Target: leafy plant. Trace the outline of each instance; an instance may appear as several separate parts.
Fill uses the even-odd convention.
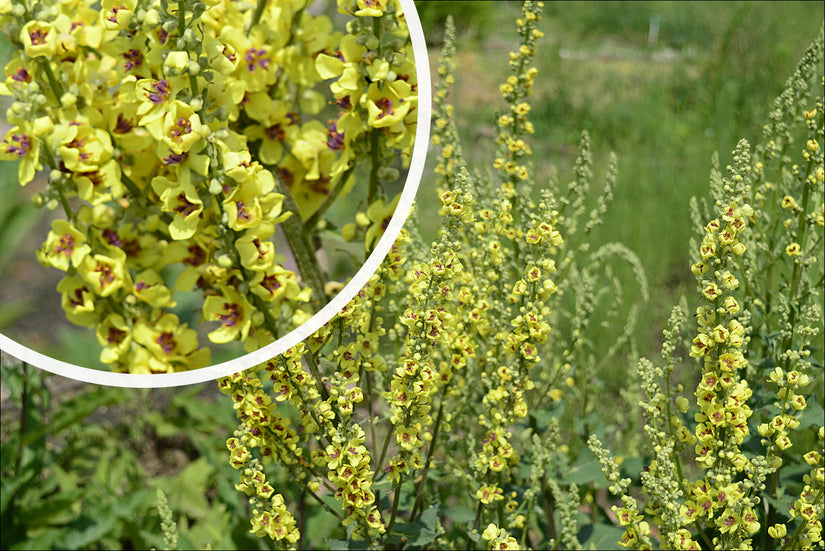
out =
[[[592,383],[597,358],[614,362],[631,351],[635,307],[624,302],[625,293],[612,272],[614,266],[629,266],[646,298],[647,283],[635,254],[615,242],[597,246],[589,241],[589,234],[601,221],[611,200],[617,167],[613,158],[595,208],[584,205],[594,180],[588,135],[582,136],[577,163],[567,186],[555,180],[534,199],[530,150],[529,98],[538,72],[532,65],[538,40],[541,3],[527,2],[517,25],[522,44],[510,55],[511,74],[500,87],[506,109],[498,119],[498,149],[490,173],[469,172],[446,99],[453,73],[453,28],[450,22],[437,84],[434,142],[439,148],[441,230],[431,247],[419,237],[405,233],[377,273],[356,298],[323,331],[259,367],[221,380],[219,387],[233,398],[241,425],[227,442],[231,463],[240,473],[239,489],[250,497],[252,532],[286,547],[320,544],[294,513],[311,505],[332,522],[326,542],[331,548],[491,546],[497,548],[568,546],[577,541],[578,510],[585,485],[599,476],[598,464],[578,462],[589,428],[603,420]],[[287,471],[291,484],[277,485],[271,478]],[[614,335],[604,320],[626,320]],[[600,526],[589,536],[601,542],[607,528]]]

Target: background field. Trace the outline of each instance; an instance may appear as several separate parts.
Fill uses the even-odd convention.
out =
[[[553,164],[564,174],[574,160],[581,129],[590,132],[597,174],[603,173],[610,150],[619,155],[619,178],[615,201],[594,242],[621,241],[640,255],[651,284],[651,301],[642,309],[637,338],[643,353],[655,354],[663,321],[679,295],[692,285],[688,267],[689,197],[706,193],[712,151],[719,151],[723,166],[740,136],[756,140],[769,106],[823,21],[820,2],[663,2],[547,3],[542,28],[547,36],[539,43],[539,70],[532,110],[536,133],[532,144],[540,185]],[[2,384],[2,438],[4,462],[17,453],[6,446],[21,419],[44,426],[43,432],[24,453],[37,455],[41,470],[27,474],[28,479],[3,479],[3,537],[22,527],[7,525],[7,496],[20,491],[37,537],[72,547],[140,548],[161,545],[158,514],[154,511],[154,487],[166,488],[172,508],[183,522],[180,547],[266,547],[266,541],[249,538],[245,505],[233,487],[236,472],[226,464],[225,438],[231,433],[235,418],[228,400],[218,397],[213,382],[184,389],[149,391],[95,388],[54,377],[24,379],[4,368]],[[447,12],[455,14],[460,29],[457,79],[452,97],[466,154],[480,170],[492,158],[495,115],[503,105],[496,87],[507,75],[506,55],[517,41],[514,25],[519,3],[455,2],[418,2],[433,69],[440,50],[441,25]],[[53,291],[58,273],[12,255],[18,247],[35,248],[45,235],[33,233],[41,215],[16,198],[16,169],[3,163],[0,176],[0,279],[31,283],[31,295],[24,302],[11,295],[0,295],[0,333],[20,325],[33,340],[53,331],[58,337],[53,353],[73,363],[89,360],[89,341],[54,329],[55,312],[41,310],[39,296]],[[420,188],[419,207],[422,213],[434,212],[433,175],[428,170]],[[8,397],[19,395],[24,384],[39,409],[22,412]],[[322,536],[325,528],[311,517],[308,524]],[[421,233],[432,238],[437,226],[424,225]],[[105,457],[114,465],[102,470],[97,461]]]

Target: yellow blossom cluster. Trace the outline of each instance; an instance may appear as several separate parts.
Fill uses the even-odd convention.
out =
[[[0,2],[0,20],[18,54],[6,67],[0,93],[15,98],[6,114],[12,126],[0,146],[0,159],[18,161],[20,185],[27,185],[41,168],[49,169],[47,189],[34,197],[38,205],[63,209],[66,219],[56,221],[37,255],[41,263],[67,272],[58,289],[69,321],[97,330],[102,362],[119,371],[153,373],[198,368],[210,363],[210,349],[199,347],[197,333],[174,312],[178,292],[197,291],[203,299],[202,321],[210,323],[209,341],[220,345],[240,339],[248,351],[268,344],[305,319],[305,312],[326,302],[324,275],[309,237],[318,230],[331,203],[355,187],[356,170],[365,165],[370,176],[364,190],[371,226],[362,237],[370,250],[385,229],[396,204],[381,193],[381,186],[398,179],[411,154],[417,114],[416,72],[406,23],[397,2],[340,2],[339,10],[350,17],[349,33],[337,32],[328,16],[314,14],[306,0],[247,3],[208,1],[73,0],[66,2]],[[300,275],[286,266],[273,238],[282,226]]]

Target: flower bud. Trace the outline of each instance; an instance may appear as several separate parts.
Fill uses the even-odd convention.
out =
[[[73,94],[67,92],[62,95],[60,99],[61,105],[65,108],[69,108],[75,105],[77,101],[77,97]]]
[[[164,61],[164,69],[174,75],[178,75],[188,69],[189,63],[189,56],[187,51],[170,51]]]
[[[159,24],[160,18],[159,14],[157,10],[152,8],[145,12],[143,20],[145,25],[151,28],[155,27]]]

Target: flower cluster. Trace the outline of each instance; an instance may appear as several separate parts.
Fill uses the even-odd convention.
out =
[[[821,75],[824,36],[820,32],[775,104],[762,142],[752,150],[744,139],[737,145],[727,177],[721,177],[716,156],[711,176],[711,207],[692,204],[692,214],[702,240],[693,244],[698,256],[690,271],[697,277],[700,305],[694,310],[697,328],[689,344],[690,356],[701,361],[702,370],[694,396],[693,432],[687,428],[691,403],[670,378],[681,359],[674,357],[684,323],[683,306],[675,307],[663,345],[664,370],[640,359],[637,371],[646,397],[641,403],[652,460],[640,477],[648,501],[644,511],[656,525],[663,545],[678,549],[716,548],[817,548],[822,542],[823,483],[821,418],[807,416],[810,382],[821,377],[812,337],[822,332],[821,288],[823,230],[818,218],[824,196],[818,170],[822,165],[823,93],[825,82]],[[610,492],[621,495],[626,508],[614,510],[627,528],[620,544],[634,548],[648,548],[651,542],[640,535],[651,527],[628,492],[629,480],[621,481],[609,455],[594,436],[590,448],[600,460],[611,484]],[[800,154],[806,165],[805,171],[782,154],[804,127],[808,137]],[[684,450],[690,447],[702,475],[693,479],[691,465],[683,465]],[[775,506],[783,491],[796,498],[786,501],[787,509]],[[781,473],[799,468],[801,483]],[[766,451],[757,455],[759,443]]]
[[[353,417],[355,410],[364,400],[364,388],[371,396],[371,372],[386,370],[386,365],[378,354],[378,340],[384,333],[377,305],[387,292],[384,281],[399,280],[401,266],[405,260],[399,249],[407,234],[403,233],[380,269],[369,282],[342,310],[334,323],[323,327],[305,342],[289,349],[282,355],[252,370],[221,379],[219,384],[221,391],[232,396],[241,424],[241,434],[246,436],[244,449],[257,447],[264,463],[275,462],[288,470],[304,490],[322,503],[318,492],[333,494],[342,506],[343,514],[333,513],[344,526],[354,524],[353,534],[371,540],[379,538],[386,530],[372,486],[374,475],[371,454],[365,445],[367,434]],[[334,327],[343,333],[344,323],[355,320],[349,331],[356,337],[352,341],[340,344],[333,350],[334,368],[330,376],[321,375],[322,366],[316,354],[326,343]],[[288,403],[293,413],[300,417],[300,432],[289,430],[289,417],[278,413]],[[232,452],[229,462],[237,467],[237,438],[230,438],[227,444]],[[306,455],[304,446],[311,437],[318,447]],[[239,489],[250,488],[242,479]],[[253,532],[258,529],[253,518]]]
[[[202,320],[210,324],[209,340],[219,345],[240,339],[249,351],[273,341],[326,301],[325,279],[311,238],[334,200],[353,189],[358,169],[370,173],[365,196],[374,225],[364,237],[370,249],[384,231],[395,204],[384,195],[382,186],[397,181],[411,154],[417,114],[416,73],[404,16],[395,2],[340,3],[339,9],[350,16],[347,35],[335,32],[329,17],[313,14],[305,0],[250,3],[107,1],[75,0],[68,2],[28,2],[0,4],[0,23],[20,54],[8,64],[0,92],[15,98],[6,115],[12,125],[0,147],[0,159],[19,161],[20,185],[27,185],[43,166],[50,171],[46,189],[35,196],[37,204],[63,209],[66,220],[56,220],[37,256],[41,263],[67,272],[58,288],[67,317],[76,324],[95,328],[102,347],[101,361],[120,371],[154,373],[196,368],[209,364],[209,348],[200,348],[195,330],[180,320],[176,292],[196,290],[203,298]],[[288,268],[273,236],[282,226],[298,270]]]
[[[455,534],[497,549],[552,546],[557,541],[574,548],[583,486],[552,481],[574,458],[565,439],[574,433],[548,412],[576,382],[570,375],[584,345],[592,336],[587,322],[564,323],[577,317],[573,310],[556,311],[563,288],[576,295],[578,280],[585,280],[590,294],[576,299],[610,306],[614,316],[623,314],[620,293],[601,275],[610,258],[628,261],[636,272],[639,259],[619,245],[600,248],[592,255],[583,240],[570,245],[561,225],[577,236],[585,236],[592,225],[572,224],[558,212],[561,201],[553,191],[538,192],[530,179],[499,170],[485,177],[470,170],[459,143],[448,95],[452,80],[453,28],[448,22],[447,39],[439,69],[433,142],[439,146],[437,196],[441,226],[431,246],[413,231],[403,235],[380,269],[334,320],[293,351],[252,371],[264,382],[271,406],[301,422],[295,446],[310,463],[293,472],[290,455],[274,457],[298,484],[310,479],[307,487],[319,497],[334,496],[337,506],[326,510],[346,527],[347,538],[365,539],[372,546],[405,544],[416,533],[417,545],[456,545]],[[514,121],[500,130],[501,140],[521,140],[529,132],[528,109],[523,106],[537,72],[531,68],[542,4],[526,1],[520,23],[522,46],[512,55],[516,86],[504,96]],[[455,526],[439,523],[445,492],[476,511],[472,519]],[[591,180],[589,142],[585,137],[576,170],[576,197],[585,196]],[[239,403],[260,398],[256,385],[240,388],[228,378],[220,384]],[[372,226],[383,214],[373,206],[346,231],[354,236]],[[626,342],[602,339],[589,350],[606,358],[619,354]],[[529,166],[528,145],[509,152],[520,166]],[[608,191],[587,221],[595,225],[611,197]],[[610,163],[607,190],[615,184],[615,160]],[[339,68],[344,79],[348,53]],[[566,415],[580,414],[577,404]]]
[[[522,42],[518,50],[509,53],[511,74],[499,88],[503,97],[508,104],[510,112],[502,115],[498,118],[499,134],[497,139],[500,149],[493,166],[502,173],[509,185],[514,186],[519,181],[527,180],[531,174],[525,159],[531,154],[530,146],[523,140],[525,136],[534,132],[533,125],[526,117],[532,108],[526,99],[532,92],[535,77],[538,73],[538,69],[531,66],[536,53],[536,42],[544,35],[537,27],[541,17],[541,1],[533,8],[524,9],[522,18],[517,19],[517,26]]]
[[[750,168],[750,159],[747,142],[742,141],[734,153],[734,167],[730,167],[730,201],[723,204],[719,218],[712,219],[705,227],[705,234],[699,251],[701,259],[692,266],[691,271],[697,276],[704,304],[696,309],[698,333],[692,342],[690,355],[703,360],[702,378],[695,393],[701,412],[696,415],[696,456],[699,463],[716,475],[729,474],[743,470],[748,462],[738,449],[749,432],[748,425],[751,409],[746,405],[752,391],[739,372],[747,363],[742,350],[745,343],[745,326],[735,318],[742,308],[734,293],[739,286],[739,280],[730,270],[734,268],[735,257],[743,255],[746,247],[741,238],[747,226],[746,220],[754,213],[749,205],[740,203],[740,197],[750,191],[744,183]]]
[[[482,538],[487,541],[487,550],[499,550],[503,551],[508,550],[515,550],[519,549],[518,542],[511,536],[509,534],[507,530],[498,528],[495,524],[490,523],[482,534]]]

